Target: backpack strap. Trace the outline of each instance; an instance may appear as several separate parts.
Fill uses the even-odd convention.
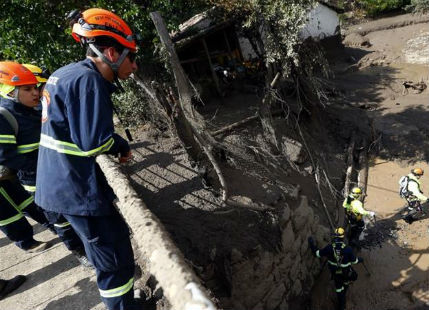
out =
[[[16,119],[13,115],[13,114],[9,112],[6,108],[2,107],[0,107],[0,115],[1,115],[6,119],[13,129],[15,133],[15,137],[17,137],[18,133],[18,129],[19,129],[17,120]]]

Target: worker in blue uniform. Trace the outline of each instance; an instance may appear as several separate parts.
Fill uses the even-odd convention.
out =
[[[82,61],[70,64],[55,71],[47,81],[42,97],[42,130],[40,144],[36,186],[36,203],[47,211],[60,214],[66,218],[83,241],[88,258],[95,267],[100,295],[107,308],[113,310],[126,310],[139,309],[133,296],[134,274],[134,258],[127,225],[113,205],[114,194],[96,161],[96,156],[102,153],[120,155],[120,162],[127,162],[131,157],[130,147],[127,142],[114,132],[113,119],[113,104],[110,97],[116,89],[114,82],[118,79],[125,80],[138,69],[135,61],[136,43],[135,37],[127,24],[117,15],[102,9],[90,9],[75,15],[72,34],[75,39],[87,48],[87,58]]]
[[[34,239],[32,227],[24,216],[29,216],[40,224],[53,231],[53,227],[49,223],[43,212],[34,202],[34,198],[23,188],[21,184],[27,184],[30,180],[34,180],[37,160],[37,153],[40,131],[34,131],[33,124],[40,127],[40,116],[33,108],[39,104],[39,93],[35,76],[26,68],[16,62],[0,62],[0,197],[0,230],[21,249],[31,253],[44,251],[49,247],[49,243],[41,242]]]
[[[335,231],[332,243],[327,245],[322,249],[319,250],[314,243],[312,237],[309,237],[309,246],[313,254],[318,258],[325,257],[327,258],[328,267],[331,273],[331,276],[334,281],[338,301],[337,308],[339,310],[344,310],[346,303],[346,295],[349,285],[354,281],[356,281],[358,276],[352,265],[363,262],[362,258],[358,258],[354,255],[351,247],[346,245],[344,241],[345,236],[345,232],[342,227],[338,227]]]
[[[31,111],[31,118],[29,113],[20,115],[16,115],[14,111],[10,110],[13,116],[17,118],[21,118],[26,127],[28,128],[23,135],[31,135],[31,137],[34,141],[33,147],[31,152],[26,152],[27,156],[31,156],[31,164],[27,170],[28,175],[31,171],[31,176],[21,181],[21,183],[25,190],[31,194],[33,198],[36,190],[36,179],[38,147],[40,138],[41,124],[41,110],[34,107]],[[83,244],[78,235],[74,231],[69,222],[66,221],[64,217],[44,211],[45,216],[59,237],[67,247],[83,266],[88,267],[92,266],[86,257]],[[36,78],[38,83],[37,86],[39,90],[39,97],[49,77],[48,71],[31,64],[23,64]]]

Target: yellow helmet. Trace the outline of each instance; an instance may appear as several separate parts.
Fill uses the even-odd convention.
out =
[[[351,191],[351,196],[355,198],[357,198],[362,194],[362,190],[358,187],[354,187]]]
[[[334,233],[334,237],[337,238],[344,238],[345,236],[345,232],[344,228],[340,227],[336,228],[338,229],[335,229]]]
[[[422,176],[424,174],[424,170],[421,168],[415,168],[411,170],[411,173],[417,176]]]
[[[39,83],[46,83],[48,79],[50,74],[48,70],[47,69],[43,69],[37,66],[30,64],[23,64],[24,67],[31,71],[36,78]]]

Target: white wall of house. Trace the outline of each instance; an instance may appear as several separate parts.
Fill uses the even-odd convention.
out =
[[[326,6],[320,3],[309,13],[309,20],[300,33],[300,38],[305,39],[311,36],[316,39],[321,39],[335,35],[337,35],[339,30],[340,22],[337,12]]]
[[[323,39],[332,36],[337,35],[340,28],[340,21],[337,12],[326,6],[320,3],[318,3],[316,7],[312,10],[310,12],[308,16],[309,20],[308,22],[301,31],[300,36],[303,41],[310,36],[317,40]],[[239,43],[241,47],[242,54],[245,60],[252,57],[257,57],[253,50],[249,42],[246,38],[239,37]]]

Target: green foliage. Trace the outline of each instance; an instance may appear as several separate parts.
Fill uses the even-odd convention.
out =
[[[139,54],[140,70],[144,71],[146,67],[142,62],[162,62],[162,60],[154,56],[154,42],[158,41],[154,25],[148,14],[153,11],[160,11],[168,26],[171,30],[177,28],[179,24],[196,13],[206,8],[206,2],[202,0],[167,0],[145,1],[120,0],[116,1],[110,0],[1,0],[0,4],[0,60],[11,60],[23,63],[31,63],[49,68],[51,72],[62,66],[85,57],[85,50],[71,37],[71,29],[66,19],[66,15],[74,9],[84,10],[93,7],[103,8],[114,12],[124,19],[133,29],[141,34],[143,39]],[[147,114],[151,111],[146,107],[145,99],[140,97],[141,90],[133,82],[126,83],[128,92],[119,96],[116,102],[123,104],[121,110],[126,118],[138,123],[142,120],[155,117]]]
[[[369,16],[376,16],[382,13],[398,9],[403,9],[406,5],[410,4],[410,0],[360,0],[361,4],[366,11]]]
[[[416,13],[424,13],[429,12],[429,0],[411,0],[411,4],[405,8],[408,10],[411,10]]]

